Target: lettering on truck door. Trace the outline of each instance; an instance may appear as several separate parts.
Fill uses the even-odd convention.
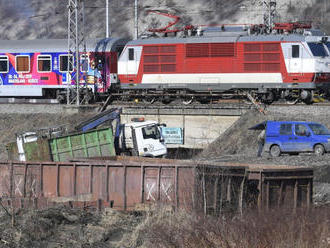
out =
[[[157,153],[158,152],[163,149],[163,145],[160,142],[161,135],[157,125],[151,125],[142,128],[143,144],[143,152],[148,156],[155,156]]]

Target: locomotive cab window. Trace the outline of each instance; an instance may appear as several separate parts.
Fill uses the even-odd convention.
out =
[[[299,58],[300,56],[300,46],[298,45],[292,45],[292,58]]]
[[[52,57],[49,55],[39,55],[38,58],[38,72],[51,72],[52,68]]]
[[[20,73],[26,73],[30,72],[30,56],[26,55],[20,55],[16,56],[16,71]]]
[[[84,72],[88,72],[89,68],[89,59],[88,55],[81,55],[80,60],[81,71]]]
[[[325,44],[327,47],[330,52],[330,42],[326,42]]]
[[[0,56],[0,73],[7,73],[9,70],[9,61],[7,56]]]
[[[321,43],[309,42],[308,45],[313,55],[313,56],[318,57],[323,57],[328,56],[328,55],[323,44],[324,43]]]
[[[128,51],[128,56],[130,61],[133,60],[134,60],[134,48],[129,48]]]
[[[73,70],[73,56],[71,55],[60,55],[60,72],[70,72],[68,71],[72,72]],[[69,62],[70,59],[70,64]]]

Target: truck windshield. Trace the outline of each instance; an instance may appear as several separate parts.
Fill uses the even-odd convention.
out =
[[[330,135],[330,131],[324,126],[320,124],[309,124],[308,126],[311,128],[312,132],[316,135]]]
[[[323,44],[324,43],[319,43],[309,42],[308,45],[312,52],[314,56],[319,57],[323,57],[328,56],[328,55]]]
[[[152,125],[154,126],[150,126],[142,128],[142,132],[144,140],[145,139],[160,139],[160,133],[157,125]]]

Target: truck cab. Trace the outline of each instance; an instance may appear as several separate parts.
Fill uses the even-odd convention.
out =
[[[120,140],[119,144],[121,151],[129,151],[133,155],[137,156],[154,157],[161,157],[167,155],[167,150],[164,139],[161,134],[159,124],[155,121],[142,121],[140,122],[134,122],[127,124],[122,124],[120,136]]]
[[[323,125],[315,122],[293,121],[267,121],[257,125],[260,128],[254,128],[260,130],[264,125],[265,133],[265,140],[264,151],[269,152],[271,156],[275,157],[280,156],[281,153],[290,153],[313,152],[317,155],[322,155],[327,152],[330,152],[330,131]]]

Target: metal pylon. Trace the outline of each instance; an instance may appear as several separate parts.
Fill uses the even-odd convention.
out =
[[[265,12],[263,18],[264,16],[264,24],[266,28],[267,31],[271,31],[274,25],[274,20],[277,14],[276,9],[276,0],[264,0],[263,3],[263,7],[264,5]]]
[[[75,77],[76,99],[76,104],[78,105],[80,104],[79,93],[79,84],[81,76],[80,61],[80,51],[86,53],[85,33],[84,30],[85,25],[84,20],[85,22],[84,11],[84,0],[68,0],[68,65],[67,72],[68,70],[67,77],[67,104],[71,103],[73,99],[70,99],[70,92],[73,92],[71,83],[73,78]],[[74,57],[74,60],[69,59],[71,56]],[[70,68],[74,68],[71,73]]]

